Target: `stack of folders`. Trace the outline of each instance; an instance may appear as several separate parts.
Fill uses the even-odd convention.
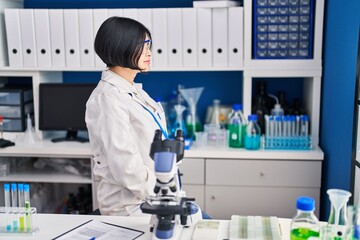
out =
[[[250,216],[244,216],[232,215],[230,223],[230,240],[254,239],[278,240],[283,238],[281,236],[279,224],[277,217]]]
[[[5,22],[9,61],[10,67],[21,68],[38,68],[45,69],[49,68],[92,69],[104,69],[105,65],[94,51],[94,39],[99,28],[106,19],[113,16],[120,16],[134,19],[144,24],[152,34],[153,45],[152,58],[152,69],[181,68],[204,67],[202,68],[221,67],[241,68],[243,64],[243,7],[225,7],[223,8],[184,8],[130,9],[5,9]]]

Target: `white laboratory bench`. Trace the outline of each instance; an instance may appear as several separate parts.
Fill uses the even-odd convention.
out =
[[[27,240],[47,240],[52,239],[92,219],[139,230],[146,233],[138,238],[140,240],[151,240],[151,233],[149,232],[150,226],[149,221],[151,216],[133,217],[105,216],[85,215],[74,215],[52,214],[38,214],[34,216],[39,230],[34,236],[24,235],[0,235],[0,240],[16,239]],[[282,240],[288,240],[290,235],[289,232],[291,219],[279,218],[280,227],[282,235]],[[218,239],[220,240],[229,238],[229,220],[208,220],[211,221],[220,221],[220,233]],[[190,240],[192,237],[194,226],[183,230],[181,234],[180,240]]]

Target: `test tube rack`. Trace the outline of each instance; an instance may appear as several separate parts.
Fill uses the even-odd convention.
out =
[[[33,235],[39,230],[36,225],[35,218],[37,211],[35,207],[25,208],[27,207],[0,207],[0,235],[12,234],[16,234]]]
[[[312,141],[311,137],[305,137],[299,136],[301,137],[264,137],[264,148],[267,149],[288,150],[311,150],[312,148]]]

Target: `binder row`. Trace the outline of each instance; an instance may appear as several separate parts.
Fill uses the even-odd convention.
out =
[[[94,39],[99,28],[106,19],[113,16],[120,16],[134,19],[144,24],[151,31],[153,40],[152,63],[152,68],[180,67],[243,67],[243,7],[232,7],[230,8],[173,8],[141,9],[5,9],[5,20],[9,61],[10,67],[40,68],[105,68],[104,64],[94,51]]]

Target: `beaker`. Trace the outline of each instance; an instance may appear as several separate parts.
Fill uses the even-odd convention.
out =
[[[334,229],[337,236],[333,236],[338,238],[339,239],[345,239],[343,238],[346,232],[347,222],[348,222],[347,215],[347,203],[351,195],[351,193],[347,191],[339,189],[328,189],[327,193],[331,202],[331,208],[330,215],[328,220],[328,224]]]
[[[345,239],[358,240],[360,239],[360,208],[357,206],[348,206],[347,209],[348,218],[347,227],[345,235]]]

